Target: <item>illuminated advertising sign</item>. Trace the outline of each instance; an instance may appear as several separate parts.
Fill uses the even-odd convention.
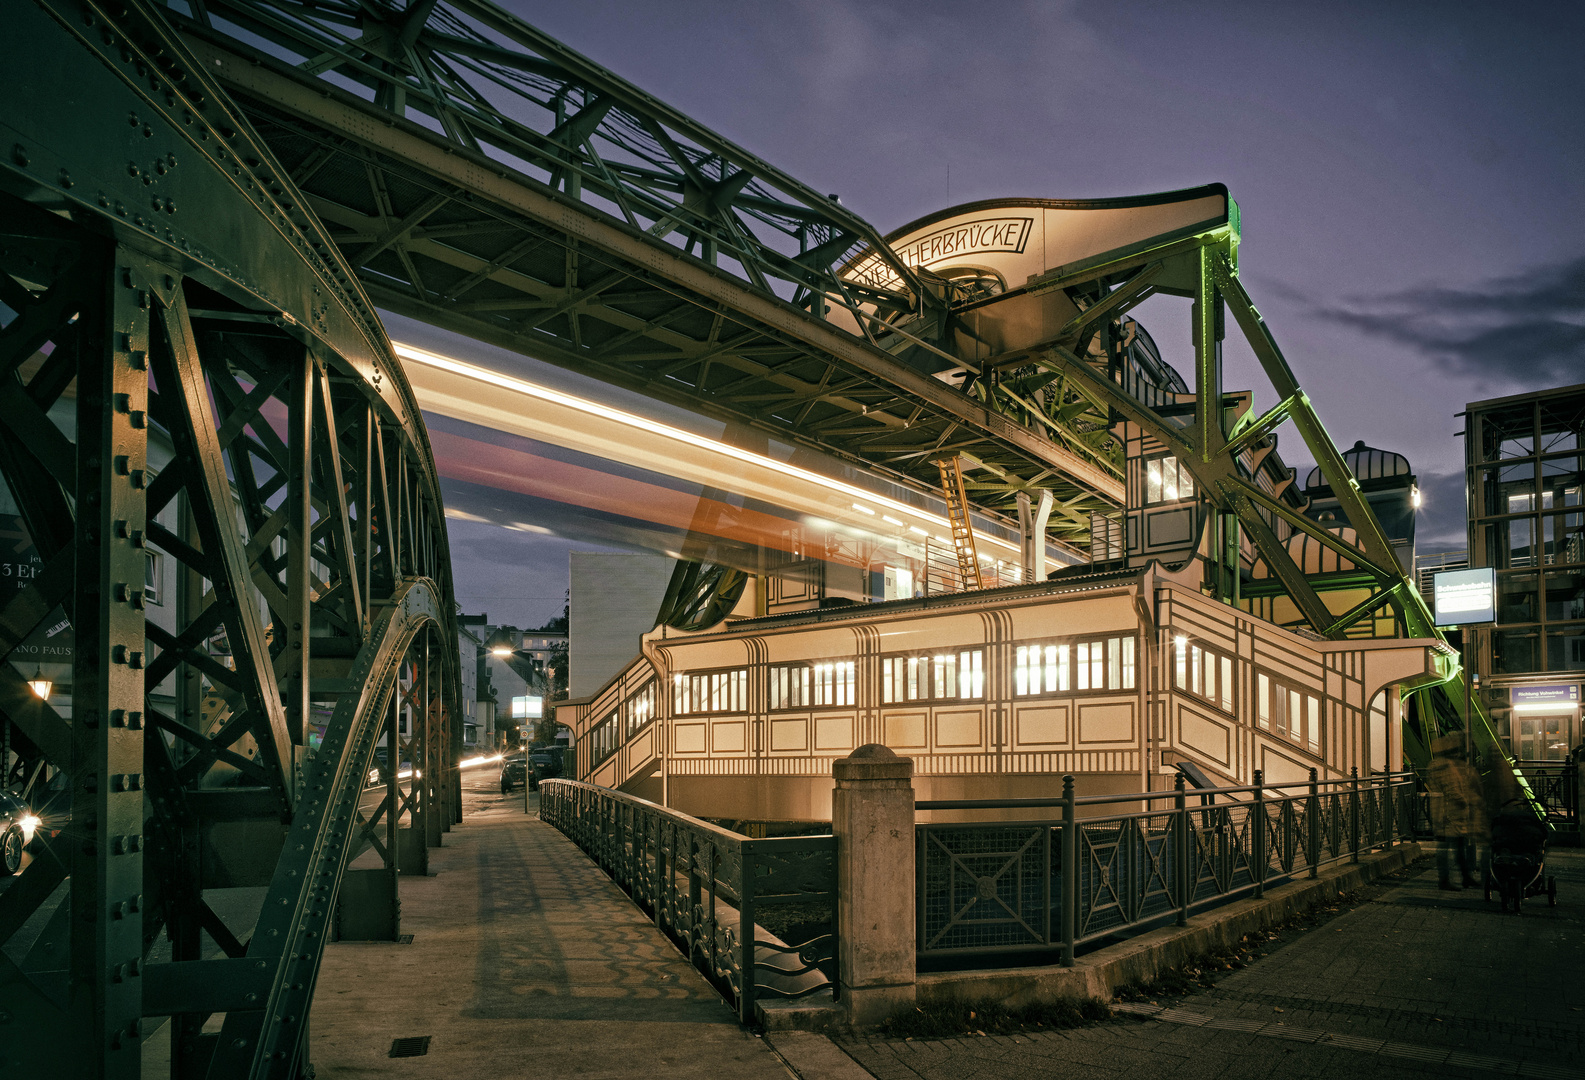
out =
[[[1495,577],[1493,568],[1478,568],[1437,573],[1433,575],[1434,618],[1437,626],[1456,626],[1495,621]]]

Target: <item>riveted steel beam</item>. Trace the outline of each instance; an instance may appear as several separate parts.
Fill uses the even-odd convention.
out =
[[[33,1030],[73,1030],[73,1041],[7,1040],[0,1047],[0,1075],[138,1076],[143,1018],[171,1015],[171,1076],[301,1077],[306,1066],[302,1021],[356,822],[345,801],[360,794],[406,646],[418,634],[454,641],[445,527],[434,466],[414,398],[370,305],[303,199],[158,15],[145,7],[41,0],[6,7],[13,77],[0,113],[14,151],[0,162],[0,348],[9,360],[0,378],[0,471],[39,557],[40,574],[0,610],[0,660],[60,621],[73,632],[70,717],[38,698],[10,663],[0,664],[0,705],[21,770],[40,791],[59,774],[69,779],[68,825],[0,895],[0,946],[30,920],[53,918],[59,882],[68,881],[73,918],[64,942],[38,941],[20,963],[0,960],[0,1008]],[[434,651],[441,745],[434,765],[449,777],[458,656]],[[267,887],[270,906],[231,924],[204,900],[206,888]],[[286,1020],[247,1032],[272,1001]],[[229,1042],[204,1027],[225,1012]],[[46,975],[65,969],[64,994]]]

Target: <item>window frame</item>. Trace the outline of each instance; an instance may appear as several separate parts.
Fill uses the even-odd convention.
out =
[[[1142,460],[1144,490],[1142,500],[1142,506],[1172,505],[1193,500],[1197,497],[1197,489],[1193,475],[1176,454],[1166,454]],[[1172,474],[1174,495],[1170,498],[1165,497],[1169,469]],[[1150,496],[1153,489],[1156,497]]]
[[[1315,757],[1323,756],[1326,720],[1325,695],[1262,669],[1256,669],[1256,699],[1253,719],[1257,729],[1291,744]],[[1292,721],[1296,714],[1300,722],[1296,728]]]
[[[1010,698],[1015,701],[1083,694],[1116,694],[1137,692],[1139,685],[1139,649],[1137,633],[1103,633],[1024,641],[1012,643],[1012,685]],[[1038,690],[1031,687],[1031,681],[1039,684]],[[1101,686],[1096,685],[1098,673]]]
[[[1239,704],[1237,658],[1217,646],[1212,646],[1193,636],[1169,631],[1172,635],[1170,683],[1174,692],[1189,695],[1219,711],[1237,717]]]
[[[935,705],[986,701],[986,645],[968,646],[885,654],[880,659],[881,671],[880,704],[885,705]]]
[[[672,716],[705,716],[745,714],[750,711],[750,701],[747,666],[691,670],[674,673],[671,690],[673,701]],[[710,703],[718,701],[724,690],[728,703],[724,706]]]

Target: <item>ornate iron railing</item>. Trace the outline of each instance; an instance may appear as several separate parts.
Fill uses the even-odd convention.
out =
[[[643,909],[735,1009],[744,1024],[754,1021],[756,1000],[768,995],[786,998],[835,995],[837,984],[836,839],[828,835],[750,838],[621,792],[570,780],[546,780],[540,787],[540,817],[578,845]]]
[[[1175,918],[1181,926],[1193,908],[1213,906],[1303,873],[1315,878],[1321,866],[1415,836],[1422,811],[1412,774],[1321,782],[1313,772],[1307,784],[1265,785],[1257,772],[1254,786],[1077,798],[1069,776],[1062,799],[932,801],[916,803],[919,810],[1061,810],[1061,820],[922,824],[917,826],[917,950],[920,957],[951,954],[1061,950],[1063,963],[1071,964],[1077,947]],[[1144,809],[1080,819],[1081,810],[1130,803]]]
[[[1544,810],[1547,821],[1556,828],[1578,831],[1580,820],[1579,793],[1580,785],[1580,766],[1571,760],[1557,761],[1521,760],[1516,764],[1529,784],[1537,802]]]

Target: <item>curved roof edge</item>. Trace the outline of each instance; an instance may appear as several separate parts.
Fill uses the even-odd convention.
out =
[[[1087,199],[1006,198],[987,199],[957,205],[933,212],[887,232],[883,239],[888,243],[913,231],[952,217],[983,210],[1015,208],[1076,209],[1121,209],[1160,205],[1219,195],[1226,199],[1230,196],[1227,187],[1219,182],[1192,188],[1135,196]]]

